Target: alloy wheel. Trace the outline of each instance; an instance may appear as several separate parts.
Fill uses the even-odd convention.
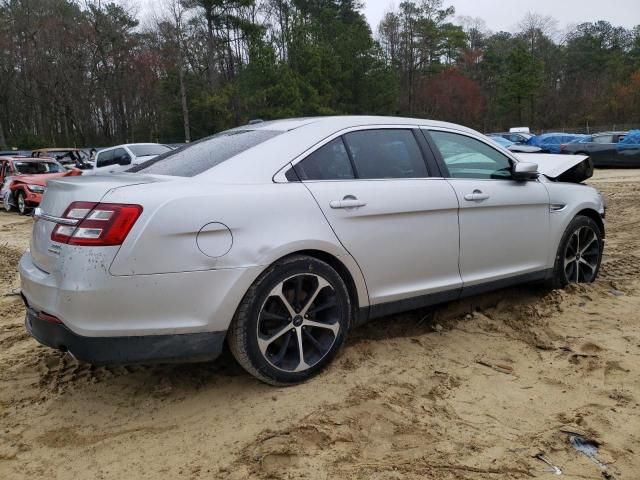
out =
[[[292,276],[279,283],[271,290],[261,308],[257,324],[258,347],[265,359],[274,367],[287,372],[301,372],[314,366],[332,349],[341,327],[341,310],[337,293],[331,284],[319,275],[305,273]]]
[[[22,193],[19,193],[17,198],[17,202],[18,210],[20,214],[25,214],[26,212],[26,205],[24,197]]]
[[[573,232],[567,244],[564,257],[564,270],[567,281],[576,283],[585,282],[591,282],[595,279],[600,259],[600,244],[597,234],[591,227],[585,226],[581,226]]]

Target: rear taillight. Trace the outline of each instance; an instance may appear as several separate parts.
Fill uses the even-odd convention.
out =
[[[138,205],[85,202],[73,202],[63,214],[63,218],[78,221],[75,225],[57,224],[50,237],[54,241],[71,245],[92,246],[108,246],[121,245],[143,210],[142,206]]]
[[[560,152],[563,152],[565,149],[566,148],[566,144],[561,144],[560,147]]]

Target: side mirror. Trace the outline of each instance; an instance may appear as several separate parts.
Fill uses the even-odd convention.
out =
[[[123,165],[123,166],[132,164],[131,163],[131,157],[128,155],[126,154],[121,156],[118,162],[119,165]]]
[[[539,175],[538,168],[538,164],[531,162],[518,162],[513,165],[512,172],[512,176],[514,180],[528,180],[535,179]]]

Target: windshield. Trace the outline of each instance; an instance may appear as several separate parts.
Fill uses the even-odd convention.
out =
[[[158,155],[171,151],[171,148],[164,145],[129,145],[128,147],[131,152],[137,157],[147,156]]]
[[[203,139],[157,157],[127,170],[129,172],[143,172],[149,174],[170,175],[188,177],[197,175],[249,149],[282,133],[278,131],[260,130],[228,130]]]
[[[61,173],[65,171],[63,167],[57,163],[53,162],[37,161],[24,161],[20,162],[14,162],[14,166],[17,172],[24,175],[38,174]]]
[[[514,144],[515,142],[510,141],[502,137],[497,137],[491,136],[490,139],[496,143],[506,148]]]
[[[69,150],[67,151],[49,151],[47,156],[50,156],[62,163],[69,163],[79,161],[85,161],[87,157],[86,153],[80,150]]]

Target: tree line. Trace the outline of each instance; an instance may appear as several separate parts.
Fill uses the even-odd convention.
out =
[[[542,129],[567,126],[640,123],[640,25],[630,30],[602,21],[580,24],[561,35],[553,18],[526,13],[515,32],[490,32],[481,19],[455,17],[455,9],[440,0],[406,0],[387,13],[373,32],[365,19],[360,0],[165,0],[160,9],[144,13],[144,23],[121,4],[94,0],[0,0],[0,147],[97,146],[126,142],[153,141],[168,143],[189,141],[256,119],[339,114],[375,114],[415,116],[456,122],[484,131],[524,125]]]

